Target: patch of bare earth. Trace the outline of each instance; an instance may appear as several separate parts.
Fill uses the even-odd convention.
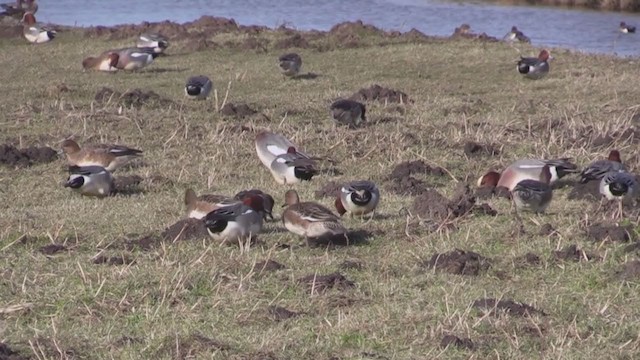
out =
[[[355,283],[349,280],[343,275],[337,272],[326,275],[311,274],[298,279],[297,282],[305,287],[312,294],[322,293],[330,289],[344,290],[355,287]]]
[[[437,271],[450,273],[451,274],[476,276],[486,271],[491,265],[488,259],[475,252],[456,249],[449,252],[440,254],[436,253],[427,261],[423,261],[423,266]]]
[[[0,164],[12,167],[27,167],[43,163],[48,163],[58,159],[58,155],[56,151],[49,147],[31,147],[19,149],[9,144],[0,145]]]

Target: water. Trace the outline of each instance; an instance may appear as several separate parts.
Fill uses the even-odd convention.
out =
[[[296,0],[219,0],[214,2],[205,0],[115,0],[95,2],[81,2],[77,0],[41,0],[38,15],[39,21],[78,26],[109,25],[169,20],[180,22],[191,21],[203,15],[209,15],[233,18],[240,24],[275,27],[284,24],[302,30],[316,29],[327,30],[338,22],[360,20],[387,30],[405,31],[415,28],[429,35],[449,36],[462,22],[470,24],[473,32],[483,33],[502,38],[514,24],[529,37],[534,45],[560,47],[592,53],[615,54],[621,56],[640,56],[640,34],[622,34],[617,30],[620,20],[640,27],[640,14],[582,10],[571,10],[555,7],[503,6],[467,1],[456,2],[437,0]]]

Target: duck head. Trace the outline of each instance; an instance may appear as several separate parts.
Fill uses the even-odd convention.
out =
[[[500,179],[500,173],[493,171],[489,171],[478,179],[477,186],[480,187],[495,187],[497,186]]]

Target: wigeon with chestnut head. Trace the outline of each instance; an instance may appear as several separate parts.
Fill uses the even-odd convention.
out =
[[[299,150],[292,142],[281,135],[267,131],[263,131],[256,136],[255,144],[257,154],[261,161],[269,170],[276,181],[280,184],[286,184],[297,183],[310,180],[318,173],[315,160]]]
[[[351,128],[357,128],[362,122],[366,121],[366,109],[364,104],[356,101],[345,99],[341,99],[331,103],[330,109],[334,120],[336,124],[349,126]]]
[[[478,186],[491,186],[504,187],[512,191],[520,181],[528,179],[541,181],[543,174],[543,167],[548,166],[550,174],[550,179],[549,183],[552,184],[568,174],[578,172],[576,165],[572,163],[570,157],[550,160],[526,159],[516,161],[510,165],[500,174],[494,171],[491,171],[481,177],[478,182]]]
[[[528,179],[519,181],[514,187],[512,191],[512,197],[518,211],[527,210],[537,213],[543,213],[549,205],[552,199],[552,190],[549,184],[551,179],[550,165],[546,165],[542,168],[540,180],[536,180]]]
[[[529,58],[521,57],[517,64],[517,69],[519,73],[530,79],[536,80],[542,78],[547,75],[550,69],[548,60],[552,59],[548,50],[543,49],[536,58],[530,57]]]
[[[143,152],[139,150],[120,145],[103,144],[85,145],[82,149],[74,140],[68,139],[63,141],[61,145],[62,151],[66,155],[69,165],[76,166],[100,166],[111,172],[112,172],[134,159],[141,157]]]
[[[136,47],[141,48],[152,48],[154,53],[159,54],[163,53],[169,47],[169,42],[167,38],[161,34],[157,33],[142,33],[137,40]]]
[[[360,181],[353,181],[346,184],[341,187],[340,195],[335,199],[335,206],[339,215],[349,214],[351,216],[360,216],[368,214],[373,214],[380,200],[380,193],[378,188],[375,183],[365,180]]]
[[[150,65],[159,54],[155,53],[152,48],[141,48],[133,47],[131,48],[124,48],[105,51],[102,55],[113,53],[118,54],[118,61],[116,67],[121,70],[138,70]]]
[[[28,12],[24,14],[22,21],[23,23],[23,34],[26,39],[31,43],[38,44],[48,42],[54,39],[58,32],[44,27],[36,22],[35,16],[31,13]]]
[[[203,220],[209,234],[213,239],[225,243],[240,242],[253,239],[261,230],[263,225],[263,216],[258,212],[254,210],[254,207],[261,207],[262,198],[258,196],[250,196],[245,198],[242,202],[219,208],[207,214]]]
[[[285,227],[292,233],[305,237],[307,240],[311,238],[319,238],[327,236],[331,236],[346,235],[347,231],[345,227],[340,223],[339,217],[323,205],[313,202],[300,202],[298,193],[294,190],[288,190],[285,195],[285,204],[286,208],[282,215],[282,220]]]
[[[88,70],[92,70],[109,72],[113,72],[118,71],[117,65],[119,60],[119,55],[116,53],[108,53],[95,57],[89,57],[84,59],[82,63],[83,69]]]
[[[213,85],[211,80],[207,76],[201,75],[196,76],[188,77],[185,87],[185,93],[187,97],[194,99],[202,100],[206,99],[209,95],[212,89]]]
[[[69,166],[69,172],[70,174],[64,186],[64,187],[68,187],[85,196],[104,197],[111,195],[115,189],[113,177],[109,171],[100,166],[84,166],[80,167],[76,166]]]
[[[625,33],[635,33],[637,27],[626,24],[623,20],[623,22],[621,22],[619,26],[620,32]]]
[[[262,203],[263,207],[262,211],[263,217],[266,221],[267,215],[272,221],[274,218],[272,214],[274,204],[274,200],[272,196],[258,189],[251,189],[249,190],[244,190],[237,193],[234,197],[234,199],[241,201],[248,197],[253,196],[257,196],[262,198]],[[260,209],[254,209],[258,211]]]
[[[619,151],[617,150],[611,150],[609,154],[607,159],[594,161],[590,165],[583,169],[580,175],[580,183],[586,183],[593,180],[598,180],[602,179],[605,174],[609,172],[613,172],[626,171],[626,167],[622,164]]]
[[[618,209],[617,218],[621,218],[623,215],[623,203],[632,203],[638,198],[638,194],[640,193],[636,176],[623,170],[606,172],[600,181],[599,188],[600,194],[610,201],[618,201]]]
[[[293,77],[297,75],[300,71],[302,66],[302,60],[299,54],[293,53],[286,53],[288,54],[281,55],[278,59],[280,69],[283,75],[289,77]]]

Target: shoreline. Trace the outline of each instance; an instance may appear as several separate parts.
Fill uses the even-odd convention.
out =
[[[535,6],[558,7],[567,9],[605,11],[613,12],[634,13],[640,12],[640,2],[629,0],[620,0],[616,1],[612,0],[488,0],[484,2],[510,6],[520,6],[524,5],[529,6]]]

